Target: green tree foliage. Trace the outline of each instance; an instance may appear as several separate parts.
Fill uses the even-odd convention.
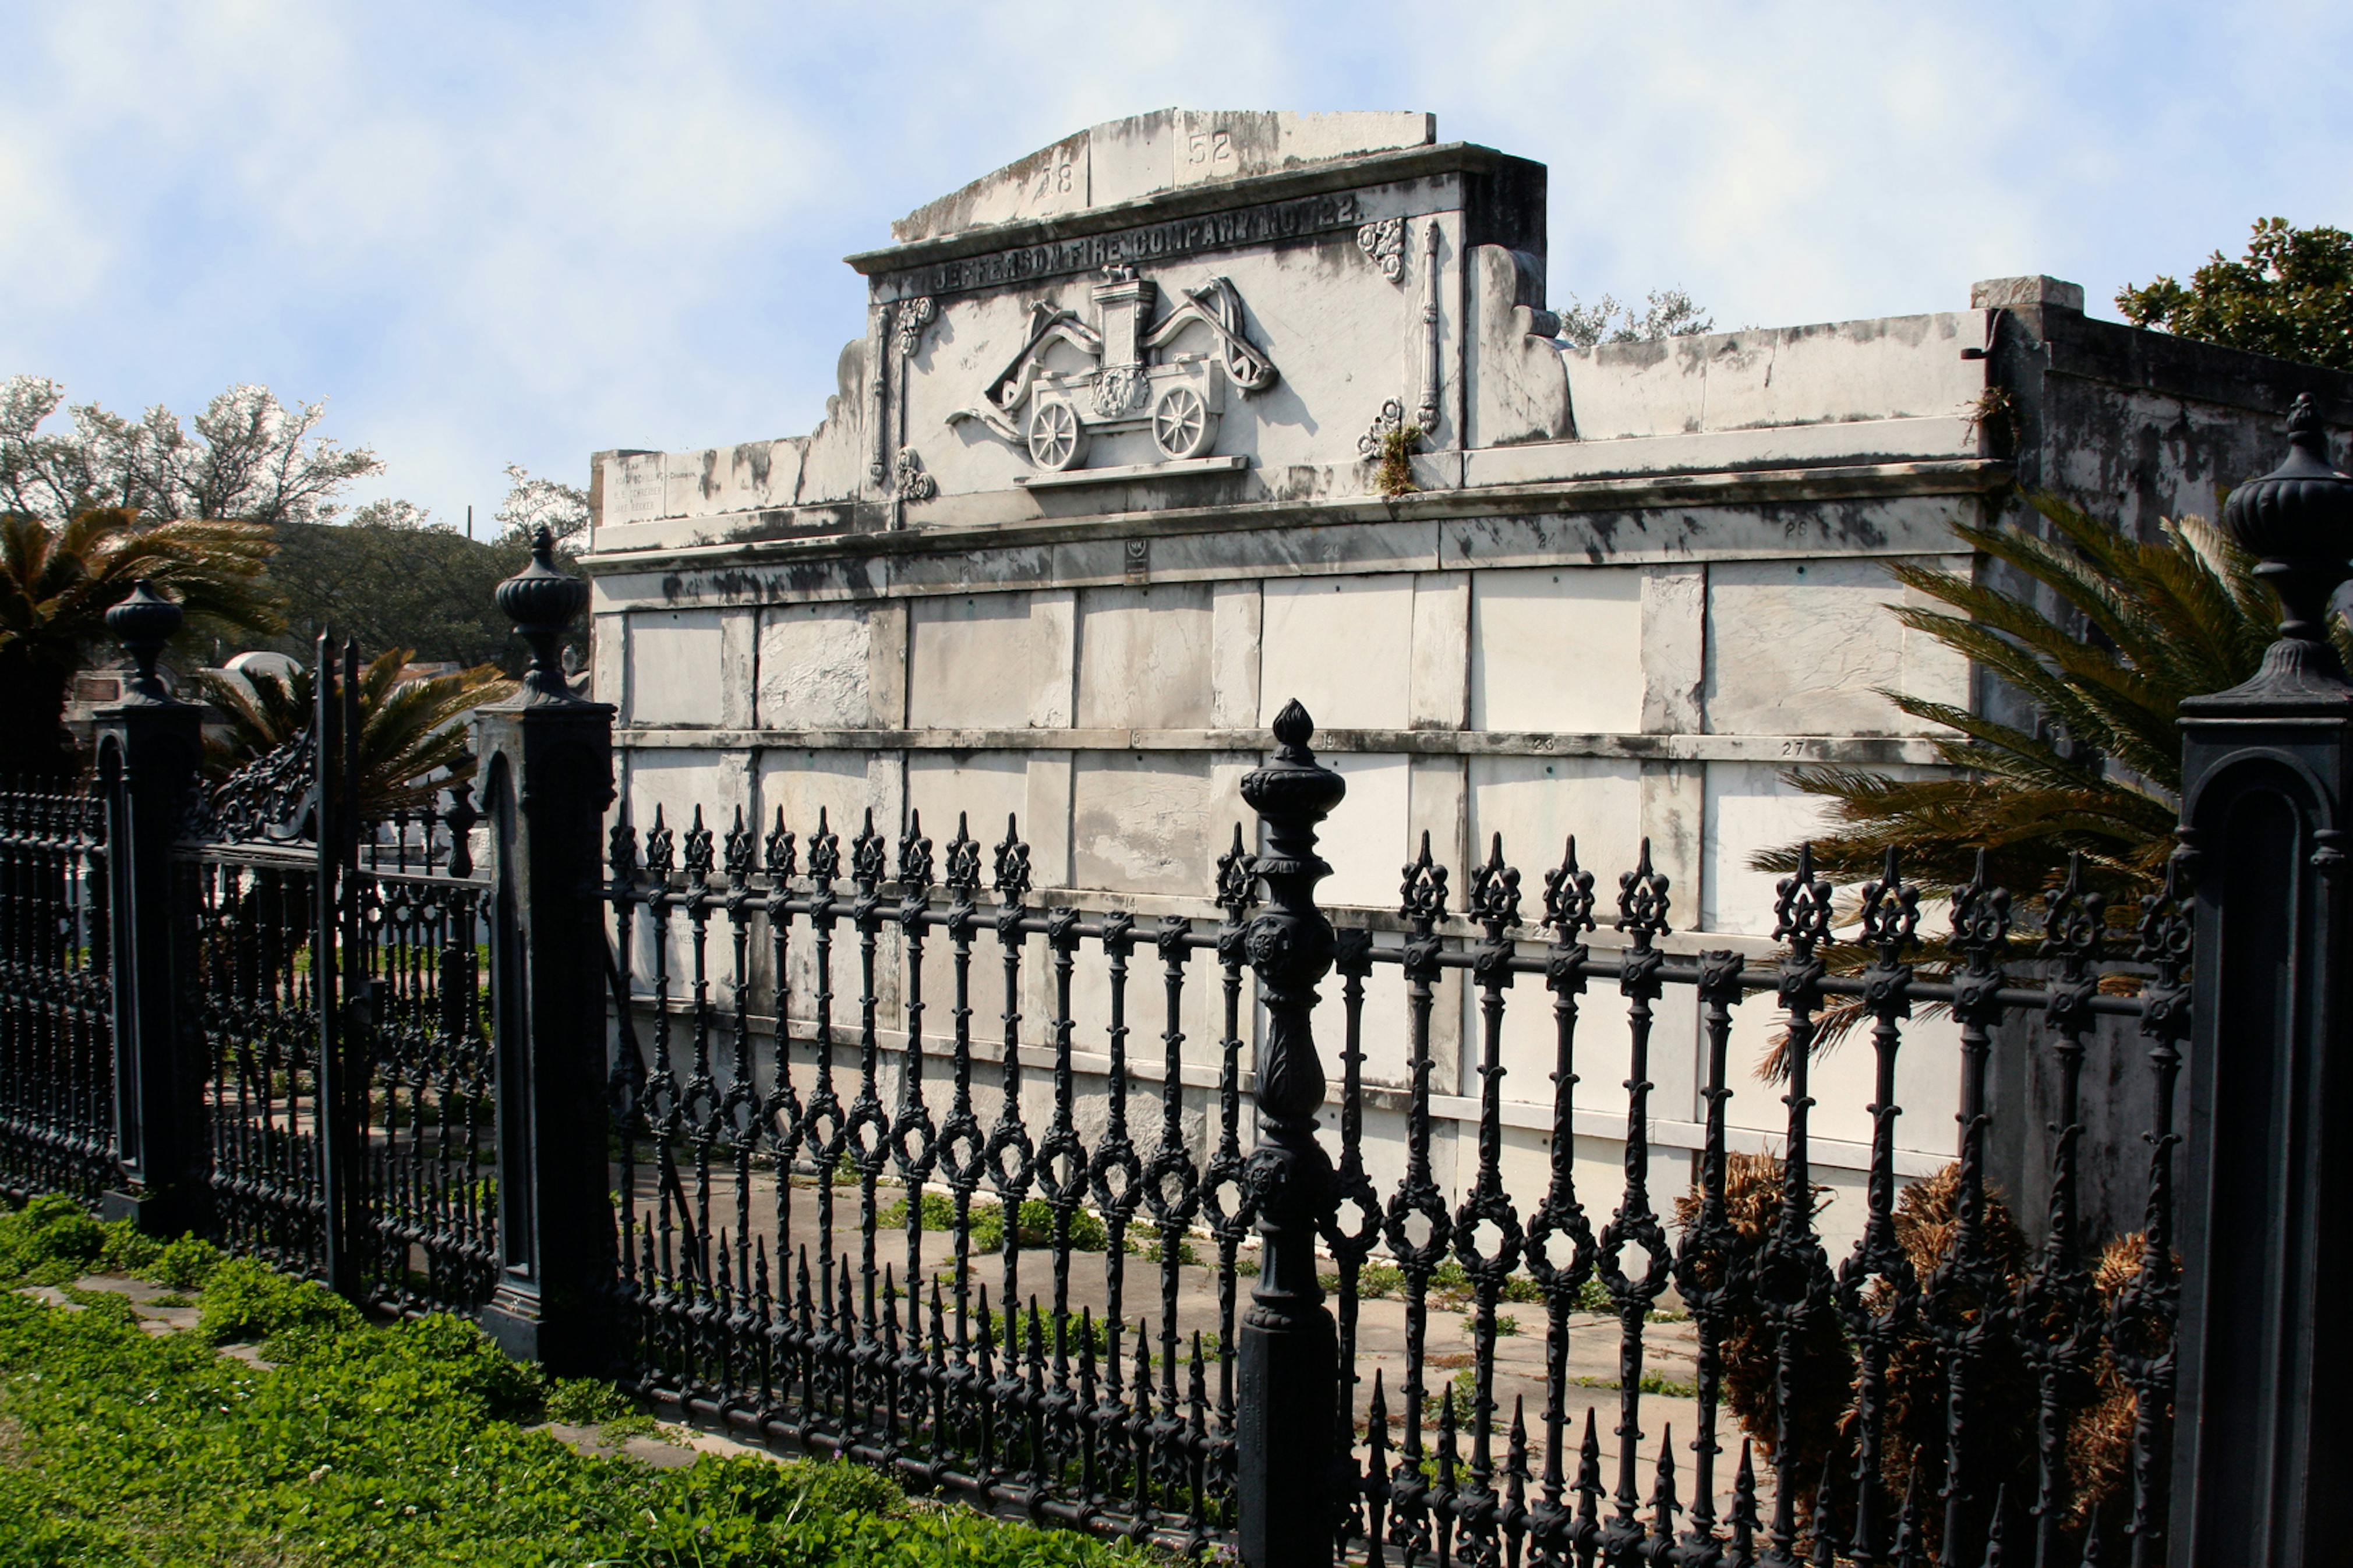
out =
[[[2216,251],[2186,285],[2164,275],[2144,287],[2126,286],[2115,298],[2125,319],[2138,326],[2158,328],[2186,337],[2310,364],[2353,372],[2353,234],[2330,226],[2294,228],[2282,217],[2258,220],[2243,258],[2231,261]]]
[[[508,696],[514,688],[494,666],[403,682],[400,670],[413,657],[408,649],[393,648],[364,666],[357,684],[360,714],[358,804],[363,816],[372,819],[428,804],[447,782],[471,777],[475,765],[460,719],[478,705]],[[206,739],[206,771],[215,780],[291,741],[311,719],[315,678],[306,667],[286,679],[269,673],[248,677],[207,671],[202,676],[206,697],[227,715],[226,732]]]
[[[238,637],[278,630],[282,625],[263,577],[273,545],[268,527],[242,521],[185,520],[146,525],[128,508],[84,510],[64,523],[29,513],[0,516],[0,742],[14,771],[55,772],[72,766],[71,744],[62,720],[70,679],[107,637],[103,616],[142,579],[180,603],[186,617],[185,638]]]
[[[1606,293],[1591,306],[1579,304],[1574,298],[1561,312],[1561,336],[1577,346],[1588,349],[1603,342],[1627,342],[1706,333],[1714,330],[1713,317],[1697,306],[1687,292],[1678,288],[1651,291],[1641,312]]]
[[[365,653],[399,647],[413,650],[413,658],[470,666],[495,664],[518,673],[527,656],[494,602],[496,584],[529,563],[527,544],[479,542],[430,522],[425,512],[403,503],[378,503],[362,509],[347,524],[281,523],[275,531],[279,545],[269,576],[285,599],[289,652],[307,652],[308,639],[322,630],[357,639]]]
[[[89,403],[69,408],[69,429],[44,430],[63,403],[63,387],[44,377],[17,375],[0,383],[0,511],[22,513],[58,522],[94,508],[130,507],[153,521],[237,517],[264,523],[325,521],[335,514],[340,493],[351,480],[380,471],[382,461],[367,447],[347,450],[317,431],[326,414],[323,402],[284,406],[266,387],[236,384],[215,396],[188,426],[160,404],[135,420]]]

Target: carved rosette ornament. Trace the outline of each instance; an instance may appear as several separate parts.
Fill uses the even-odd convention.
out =
[[[935,301],[929,296],[920,296],[901,302],[894,308],[892,319],[893,342],[902,362],[911,358],[919,351],[923,334],[937,315]]]
[[[896,491],[902,500],[910,502],[926,501],[936,498],[938,491],[937,482],[925,469],[920,458],[913,449],[902,447],[897,454],[895,461]]]
[[[1315,1274],[1314,1238],[1332,1188],[1330,1163],[1314,1134],[1326,1084],[1311,1030],[1316,984],[1331,968],[1335,943],[1332,927],[1314,904],[1313,889],[1332,869],[1316,853],[1316,826],[1345,796],[1345,780],[1317,763],[1308,744],[1314,729],[1307,710],[1294,700],[1284,706],[1271,726],[1279,746],[1274,761],[1244,777],[1241,793],[1266,826],[1267,848],[1254,867],[1267,891],[1267,907],[1252,920],[1244,941],[1245,952],[1258,978],[1270,1025],[1259,1061],[1257,1090],[1262,1140],[1245,1174],[1268,1252],[1254,1290],[1249,1320],[1262,1326],[1285,1327],[1320,1304],[1323,1293]]]
[[[1402,285],[1406,268],[1405,247],[1406,220],[1400,216],[1366,223],[1356,231],[1356,242],[1363,254],[1391,283]]]
[[[1394,397],[1385,400],[1379,412],[1356,444],[1363,460],[1375,461],[1381,458],[1391,437],[1405,426],[1405,409],[1402,400]]]
[[[1105,369],[1099,374],[1092,390],[1092,405],[1098,416],[1106,419],[1118,417],[1141,405],[1145,384],[1141,366],[1118,366]]]

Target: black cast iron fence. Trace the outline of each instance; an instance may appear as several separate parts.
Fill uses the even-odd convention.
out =
[[[23,781],[0,786],[0,1190],[16,1198],[55,1190],[93,1201],[116,1176],[112,1127],[114,1112],[104,814],[94,792],[56,782]]]
[[[754,1433],[892,1466],[914,1479],[1100,1529],[1202,1546],[1231,1525],[1237,1282],[1250,1223],[1240,1059],[1250,1032],[1241,924],[1257,900],[1250,858],[1238,846],[1222,859],[1222,923],[1036,908],[1029,849],[1014,824],[989,847],[960,818],[954,839],[936,846],[915,818],[894,849],[868,819],[846,847],[823,816],[804,842],[782,823],[759,835],[742,817],[716,837],[698,809],[681,838],[659,810],[642,840],[625,812],[609,837],[618,1048],[613,1076],[621,1267],[639,1384]],[[1213,985],[1221,1002],[1212,1149],[1198,1149],[1183,1102],[1186,994],[1188,984]],[[1072,982],[1081,962],[1101,966],[1108,998],[1092,1138],[1081,1131]],[[1025,1028],[1025,967],[1038,962],[1051,974],[1044,1032]],[[1131,1049],[1131,989],[1136,1016],[1158,1018],[1157,1052]],[[885,1029],[877,962],[891,958],[902,992]],[[947,994],[925,996],[926,951],[943,948]],[[1203,1281],[1195,1245],[1216,1257]]]
[[[1805,861],[1780,882],[1770,945],[1677,934],[1672,889],[1648,858],[1599,887],[1570,845],[1535,892],[1495,843],[1450,913],[1448,870],[1426,852],[1407,865],[1397,913],[1334,919],[1316,903],[1317,826],[1344,797],[1294,703],[1242,794],[1256,815],[1193,911],[1145,922],[1110,900],[1037,889],[1024,841],[836,828],[612,810],[611,710],[570,691],[554,649],[588,595],[540,546],[500,599],[534,649],[522,690],[477,715],[481,863],[467,795],[420,824],[367,825],[353,802],[352,659],[321,661],[311,729],[187,815],[198,719],[154,674],[178,611],[142,589],[110,616],[140,663],[123,703],[100,714],[95,795],[2,798],[0,1167],[17,1186],[81,1190],[153,1231],[204,1228],[390,1310],[456,1306],[559,1373],[604,1372],[693,1417],[776,1445],[835,1452],[1044,1520],[1280,1565],[1335,1561],[1559,1564],[2320,1563],[2353,1529],[2344,1488],[2353,1355],[2327,1333],[2352,1280],[2328,1228],[2353,1193],[2343,825],[2353,768],[2353,690],[2320,628],[2353,531],[2353,480],[2327,468],[2308,408],[2281,471],[2232,491],[2230,515],[2289,613],[2255,679],[2189,706],[2180,850],[2138,910],[2109,910],[2081,873],[2014,898],[1977,876],[1929,908],[1894,859],[1846,905]],[[2149,1114],[2142,1228],[2102,1235],[2083,1203],[2086,1056],[2119,1027],[2139,1037]],[[1868,1038],[1870,1142],[1852,1245],[1826,1242],[1810,1074],[1830,1027]],[[1458,994],[1476,1088],[1475,1156],[1450,1185],[1431,1107],[1448,994]],[[1989,1179],[1989,1142],[2041,1104],[2050,1121],[2039,1215],[2020,1215]],[[1928,1170],[1894,1131],[1924,1059],[1957,1090],[1953,1161]],[[1695,1031],[1697,1146],[1662,1142],[1656,1072],[1667,1018]],[[1788,1069],[1778,1117],[1746,1115],[1737,1019],[1773,1010]],[[1387,1027],[1403,1030],[1402,1117],[1376,1138],[1366,1065]],[[1996,1089],[1994,1046],[2025,1031],[2039,1083]],[[1504,1093],[1529,1036],[1550,1066],[1549,1097]],[[1577,1162],[1601,1119],[1619,1174]],[[1392,971],[1402,984],[1401,1024],[1368,1000]]]
[[[476,818],[466,784],[450,787],[443,809],[367,814],[331,762],[334,738],[358,726],[353,649],[343,649],[340,675],[322,645],[314,677],[325,721],[201,796],[175,853],[179,900],[189,923],[185,1026],[201,1068],[210,1125],[210,1223],[227,1242],[301,1272],[355,1280],[361,1300],[396,1310],[477,1307],[488,1298],[496,1251],[485,880],[474,868],[470,831]]]
[[[1397,933],[1338,930],[1338,1160],[1318,1239],[1337,1314],[1335,1547],[1369,1561],[1757,1562],[1774,1554],[1974,1562],[2000,1530],[2044,1562],[2098,1555],[2097,1538],[2162,1542],[2171,1414],[2173,1094],[2188,1019],[2189,912],[2176,875],[2120,933],[2075,869],[2014,937],[2010,894],[1977,879],[1949,900],[1947,957],[1922,971],[1920,897],[1893,860],[1834,931],[1835,889],[1804,865],[1780,885],[1775,958],[1687,945],[1670,952],[1671,887],[1644,856],[1604,901],[1570,843],[1532,911],[1499,841],[1470,878],[1465,922],[1448,921],[1449,871],[1423,850],[1405,869]],[[1248,966],[1259,867],[1241,839],[1220,860],[1218,921],[1036,906],[1025,842],[931,838],[773,826],[630,826],[626,805],[609,837],[619,1250],[638,1386],[747,1435],[855,1457],[1047,1517],[1194,1547],[1228,1537],[1235,1514],[1237,1310],[1259,1267]],[[2153,1084],[2146,1230],[2127,1238],[2084,1234],[2073,1172],[2084,1039],[2102,1014],[2129,1018],[2144,1037]],[[1876,1084],[1861,1238],[1835,1258],[1817,1230],[1808,1082],[1820,1014],[1844,1000],[1865,1013]],[[2039,1021],[2061,1126],[2042,1247],[2031,1250],[1985,1174],[1990,1038],[2013,1016]],[[1915,1188],[1898,1188],[1895,1076],[1915,1006],[1954,1015],[1961,1110],[1953,1166]],[[1687,1184],[1653,1192],[1651,1032],[1663,995],[1692,1001],[1705,1041],[1704,1139]],[[1432,1024],[1445,973],[1469,977],[1478,1016],[1477,1173],[1451,1200],[1432,1160]],[[1552,1043],[1548,1185],[1515,1195],[1503,1173],[1505,1037],[1520,977],[1549,993],[1529,1019]],[[1364,1121],[1367,979],[1386,966],[1405,978],[1408,1093],[1402,1175],[1384,1190],[1368,1175]],[[1746,1069],[1729,1055],[1736,1007],[1779,1006],[1791,1068],[1778,1153],[1735,1163],[1726,1131]],[[1603,1005],[1622,1009],[1630,1049],[1622,1087],[1579,1079],[1579,1019]],[[1575,1127],[1599,1105],[1621,1119],[1623,1183],[1580,1194]],[[1223,1005],[1211,1086],[1186,1106],[1187,986],[1210,984]],[[1543,1313],[1541,1362],[1508,1356],[1507,1298]],[[1386,1356],[1358,1353],[1367,1283],[1398,1310]],[[927,945],[947,947],[946,995],[926,995]],[[1072,978],[1092,967],[1102,991],[1082,1024]],[[1831,972],[1837,945],[1868,956]]]

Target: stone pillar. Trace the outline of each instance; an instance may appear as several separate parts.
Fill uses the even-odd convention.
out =
[[[1269,900],[1243,938],[1268,1019],[1255,1079],[1260,1142],[1244,1173],[1262,1240],[1261,1267],[1238,1331],[1237,1444],[1238,1532],[1240,1561],[1249,1568],[1306,1568],[1332,1562],[1338,1517],[1334,1421],[1338,1384],[1336,1329],[1318,1279],[1315,1237],[1335,1204],[1331,1163],[1314,1134],[1326,1085],[1311,1029],[1316,984],[1333,965],[1335,933],[1314,900],[1314,886],[1332,869],[1315,852],[1317,826],[1345,794],[1341,776],[1317,764],[1307,743],[1314,727],[1295,699],[1273,721],[1277,759],[1244,777],[1241,794],[1264,824],[1267,849],[1254,863]]]
[[[515,698],[476,711],[476,753],[491,839],[494,904],[491,962],[497,1074],[500,1275],[482,1325],[512,1355],[543,1363],[560,1376],[605,1371],[615,1268],[606,1102],[607,976],[599,885],[603,814],[613,799],[612,707],[572,693],[555,651],[565,626],[586,605],[587,584],[556,569],[546,529],[537,532],[531,565],[500,585],[497,600],[534,649],[532,667]]]
[[[2197,881],[2188,1136],[2180,1229],[2181,1283],[2170,1561],[2178,1568],[2310,1568],[2337,1561],[2353,1527],[2353,1342],[2342,1326],[2353,1305],[2353,1255],[2342,1234],[2353,1206],[2353,918],[2348,900],[2348,789],[2353,789],[2353,686],[2326,637],[2326,615],[2353,552],[2353,479],[2330,468],[2316,412],[2301,397],[2288,425],[2294,447],[2282,468],[2232,492],[2225,521],[2277,594],[2286,616],[2257,676],[2236,689],[2186,703],[2181,851]]]
[[[105,616],[110,629],[133,656],[137,667],[120,702],[97,711],[96,735],[99,778],[107,813],[106,850],[117,1152],[123,1182],[102,1195],[106,1218],[129,1218],[147,1235],[174,1236],[201,1226],[208,1198],[209,1148],[203,1097],[205,1069],[199,1047],[185,1048],[175,994],[185,933],[174,899],[172,850],[201,757],[201,707],[173,698],[156,673],[157,659],[184,618],[181,609],[142,582]]]

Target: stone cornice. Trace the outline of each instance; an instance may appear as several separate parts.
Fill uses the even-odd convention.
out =
[[[1630,478],[1551,480],[1465,488],[1433,489],[1397,498],[1356,497],[1313,500],[1269,500],[1139,510],[987,525],[835,532],[813,536],[722,539],[704,543],[597,551],[580,559],[576,569],[592,576],[750,565],[771,567],[845,558],[914,557],[975,550],[1039,548],[1079,541],[1251,531],[1508,515],[1562,514],[1987,493],[2009,485],[2013,472],[2007,464],[1984,458]],[[714,527],[756,525],[761,513],[690,520]]]
[[[1747,735],[1704,733],[1584,733],[1440,729],[1396,730],[1318,730],[1317,751],[1341,754],[1595,758],[1638,762],[1755,762],[1777,764],[1927,765],[1942,762],[1935,739],[1918,736]],[[784,729],[648,726],[619,728],[614,739],[621,749],[654,751],[766,747],[799,750],[948,752],[1013,751],[1224,752],[1257,755],[1269,749],[1266,729],[976,728],[973,729]]]
[[[1298,170],[1198,184],[1071,213],[977,227],[945,236],[852,254],[843,259],[860,275],[873,277],[998,250],[1081,237],[1170,219],[1366,186],[1459,173],[1490,173],[1527,162],[1475,143],[1450,142],[1317,163]]]

